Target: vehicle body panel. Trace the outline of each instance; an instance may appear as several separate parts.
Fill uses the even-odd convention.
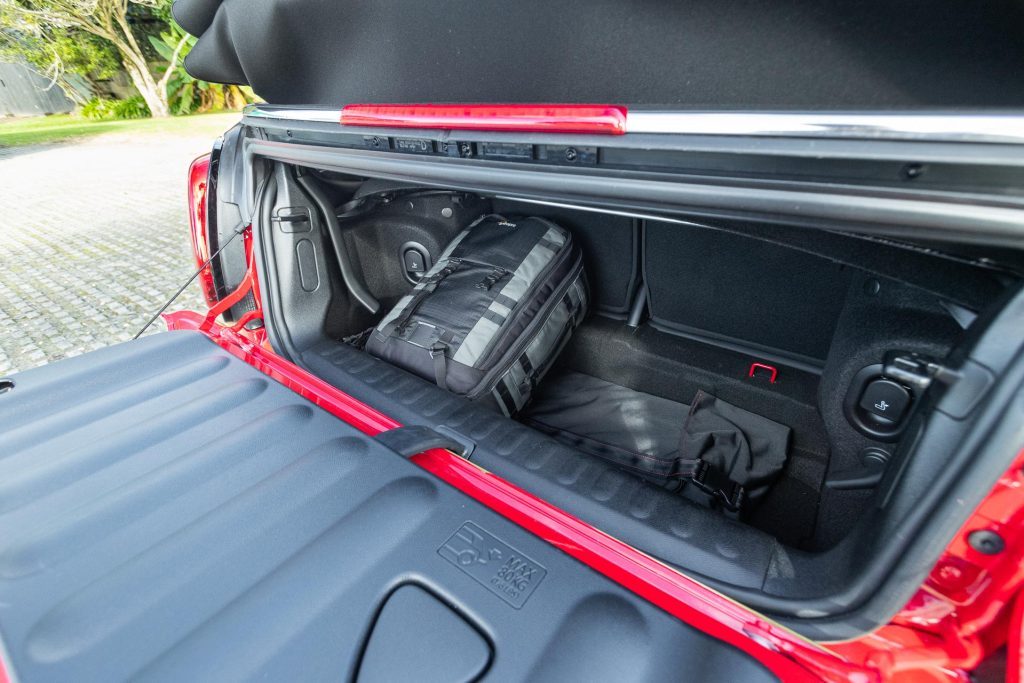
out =
[[[1007,619],[1021,586],[1021,531],[1024,520],[1024,486],[1021,481],[1024,453],[1020,454],[948,548],[919,593],[886,627],[852,641],[824,644],[825,650],[741,605],[448,452],[434,450],[413,460],[460,490],[680,618],[720,635],[727,633],[757,641],[792,657],[824,680],[870,680],[874,678],[925,681],[959,679],[1005,644]],[[212,326],[209,319],[190,312],[166,316],[171,329],[204,329],[219,344],[326,409],[369,433],[396,426],[396,422],[276,355],[268,346],[264,334]],[[1012,539],[1011,551],[987,557],[969,548],[965,539],[972,530],[991,529],[996,519],[1004,520],[996,527],[1004,538]],[[937,587],[953,593],[950,567],[970,567],[972,580],[960,585],[955,602]]]
[[[434,597],[437,611],[463,626],[486,654],[477,666],[496,680],[668,678],[683,670],[710,679],[814,680],[805,666],[769,645],[711,621],[691,627],[575,560],[571,549],[554,546],[445,484],[440,468],[416,466],[373,436],[395,424],[343,396],[288,389],[317,386],[315,381],[223,327],[205,333],[174,330],[21,373],[0,403],[6,445],[0,524],[5,542],[0,557],[0,624],[4,662],[14,680],[167,680],[281,678],[312,680],[356,679],[378,631],[379,616],[399,591],[411,585]],[[440,622],[423,621],[424,612],[405,610],[397,615],[412,631],[380,636],[398,664],[412,656],[440,671],[462,659],[445,641],[426,654],[419,645]],[[199,316],[177,313],[172,326],[203,324]]]
[[[809,641],[778,627],[762,616],[689,579],[667,567],[531,496],[527,493],[448,454],[438,452],[416,458],[418,463],[452,484],[683,619],[711,620],[737,629],[745,637],[766,642],[792,656],[826,679],[854,680],[863,675],[899,676],[908,680],[944,680],[961,677],[1004,644],[1010,608],[1020,588],[1021,547],[1018,542],[1024,522],[1024,497],[1021,493],[1022,452],[952,541],[916,596],[885,626],[873,633],[849,641],[826,644],[827,650],[839,656],[834,659]],[[244,349],[245,359],[337,414],[360,422],[370,430],[397,423],[274,354],[263,330],[248,330],[236,322],[229,331],[216,325],[216,316],[227,307],[222,305],[204,317],[181,314],[168,318],[171,327],[196,328],[221,339],[220,343]],[[971,548],[966,537],[978,530],[994,531],[1010,541],[1006,551],[987,556]],[[231,298],[236,300],[258,284],[250,251],[248,274]],[[259,297],[247,321],[261,317]],[[694,590],[701,596],[700,610],[694,611]],[[310,108],[301,115],[307,120],[315,119]],[[538,509],[545,510],[545,516],[538,519]]]

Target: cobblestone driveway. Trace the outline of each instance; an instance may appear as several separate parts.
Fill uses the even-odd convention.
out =
[[[188,165],[193,158],[209,150],[213,139],[237,120],[238,114],[197,117],[186,133],[109,134],[66,145],[0,150],[0,376],[130,339],[139,328],[194,271],[188,240],[185,187]],[[194,283],[170,309],[198,308],[202,296]],[[159,321],[152,329],[164,329]]]

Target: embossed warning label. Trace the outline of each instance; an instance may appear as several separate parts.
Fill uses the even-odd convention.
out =
[[[541,565],[472,522],[465,522],[438,550],[439,554],[517,609],[523,605],[547,573]]]

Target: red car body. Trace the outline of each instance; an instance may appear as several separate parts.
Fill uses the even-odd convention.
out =
[[[413,461],[456,488],[678,618],[751,654],[784,680],[870,681],[875,680],[926,681],[969,680],[970,673],[1004,646],[1007,651],[1007,681],[1021,681],[1021,631],[1024,612],[1024,451],[1016,454],[1011,465],[948,545],[919,591],[889,623],[870,634],[846,642],[814,643],[504,480],[448,452],[435,449],[417,456]],[[200,330],[224,348],[346,422],[371,435],[399,426],[397,422],[275,354],[263,329],[249,324],[263,315],[249,230],[245,232],[248,272],[237,289],[218,301],[214,293],[205,244],[205,204],[209,155],[195,160],[189,172],[189,207],[195,258],[210,308],[204,313],[184,312],[165,315],[168,328]],[[401,115],[410,110],[362,106],[350,111],[348,125],[358,125],[357,116],[377,125],[386,116],[389,125],[401,125]],[[251,292],[257,305],[229,327],[217,323],[218,316]],[[1005,541],[998,546],[967,542],[971,534],[992,532]],[[615,109],[583,112],[598,117],[615,133]],[[452,125],[447,112],[430,109],[440,126]],[[487,115],[500,117],[512,108],[488,108]],[[582,124],[572,118],[563,121],[571,129]],[[557,118],[579,112],[560,111]]]

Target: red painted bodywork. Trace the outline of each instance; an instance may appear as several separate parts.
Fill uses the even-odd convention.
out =
[[[870,681],[875,680],[924,681],[968,680],[968,673],[1001,647],[1008,646],[1008,680],[1024,681],[1020,668],[1024,567],[1024,454],[1020,453],[947,547],[920,590],[889,623],[867,636],[840,643],[815,644],[504,480],[448,452],[437,450],[418,455],[413,461],[461,491],[682,620],[753,655],[784,680]],[[199,329],[219,345],[370,436],[401,425],[394,420],[274,354],[262,329],[248,330],[246,323],[263,317],[249,230],[245,235],[248,270],[240,287],[204,315],[184,311],[164,316],[170,329]],[[423,111],[396,124],[406,107],[352,106],[345,124],[430,127]],[[973,530],[996,531],[1006,543],[1002,552],[989,556],[972,549],[966,539]],[[257,308],[229,327],[218,323],[218,316],[251,291]],[[436,106],[437,127],[451,127],[450,110]],[[500,108],[490,107],[499,121]],[[469,127],[464,119],[458,127]]]
[[[1021,683],[1024,679],[1024,637],[1024,599],[1019,593],[1014,600],[1007,636],[1007,650],[1009,667],[1007,673],[1007,683]]]
[[[1024,486],[1024,451],[1018,457],[948,547],[920,591],[890,623],[870,635],[842,643],[815,644],[506,481],[446,451],[435,450],[417,456],[414,461],[454,487],[684,621],[753,655],[785,680],[865,681],[882,680],[919,681],[967,680],[967,673],[1006,642],[1012,632],[1011,646],[1020,647],[1020,617],[1010,620],[1024,577]],[[371,436],[401,424],[276,355],[269,347],[264,329],[245,330],[243,320],[230,327],[216,324],[217,315],[257,285],[250,248],[249,271],[240,288],[205,315],[184,311],[164,316],[169,329],[200,329],[216,343],[324,409]],[[982,555],[968,546],[966,536],[976,529],[994,530],[1007,540],[1006,550],[996,555]],[[246,320],[262,316],[259,306]]]
[[[198,278],[203,295],[208,305],[213,305],[217,298],[212,269],[207,262],[211,256],[207,216],[207,197],[209,168],[211,163],[211,154],[206,154],[194,160],[189,168],[187,193],[188,201],[188,211],[190,226],[191,244],[196,267],[200,269]]]
[[[626,108],[621,106],[582,104],[527,104],[505,105],[475,104],[350,104],[341,110],[340,123],[347,126],[363,126],[397,128],[444,129],[621,135],[626,133]]]
[[[1022,451],[950,543],[917,594],[890,623],[874,633],[854,641],[829,646],[852,660],[878,669],[889,677],[909,681],[966,680],[966,674],[1006,643],[1012,656],[1015,638],[1017,655],[1020,649],[1019,615],[1014,614],[1014,605],[1020,606],[1024,573],[1024,456]],[[970,547],[967,538],[976,530],[994,530],[1005,542],[1004,551],[986,556]],[[1019,656],[1008,658],[1008,678],[1021,677]]]
[[[878,677],[869,669],[851,664],[846,659],[791,632],[527,492],[447,451],[434,449],[413,458],[414,462],[464,493],[549,542],[580,561],[697,628],[751,654],[785,681],[875,681]],[[400,426],[398,422],[319,379],[265,348],[265,334],[248,335],[230,328],[209,324],[210,317],[188,312],[180,312],[164,316],[169,328],[200,330],[225,349],[369,436]]]

